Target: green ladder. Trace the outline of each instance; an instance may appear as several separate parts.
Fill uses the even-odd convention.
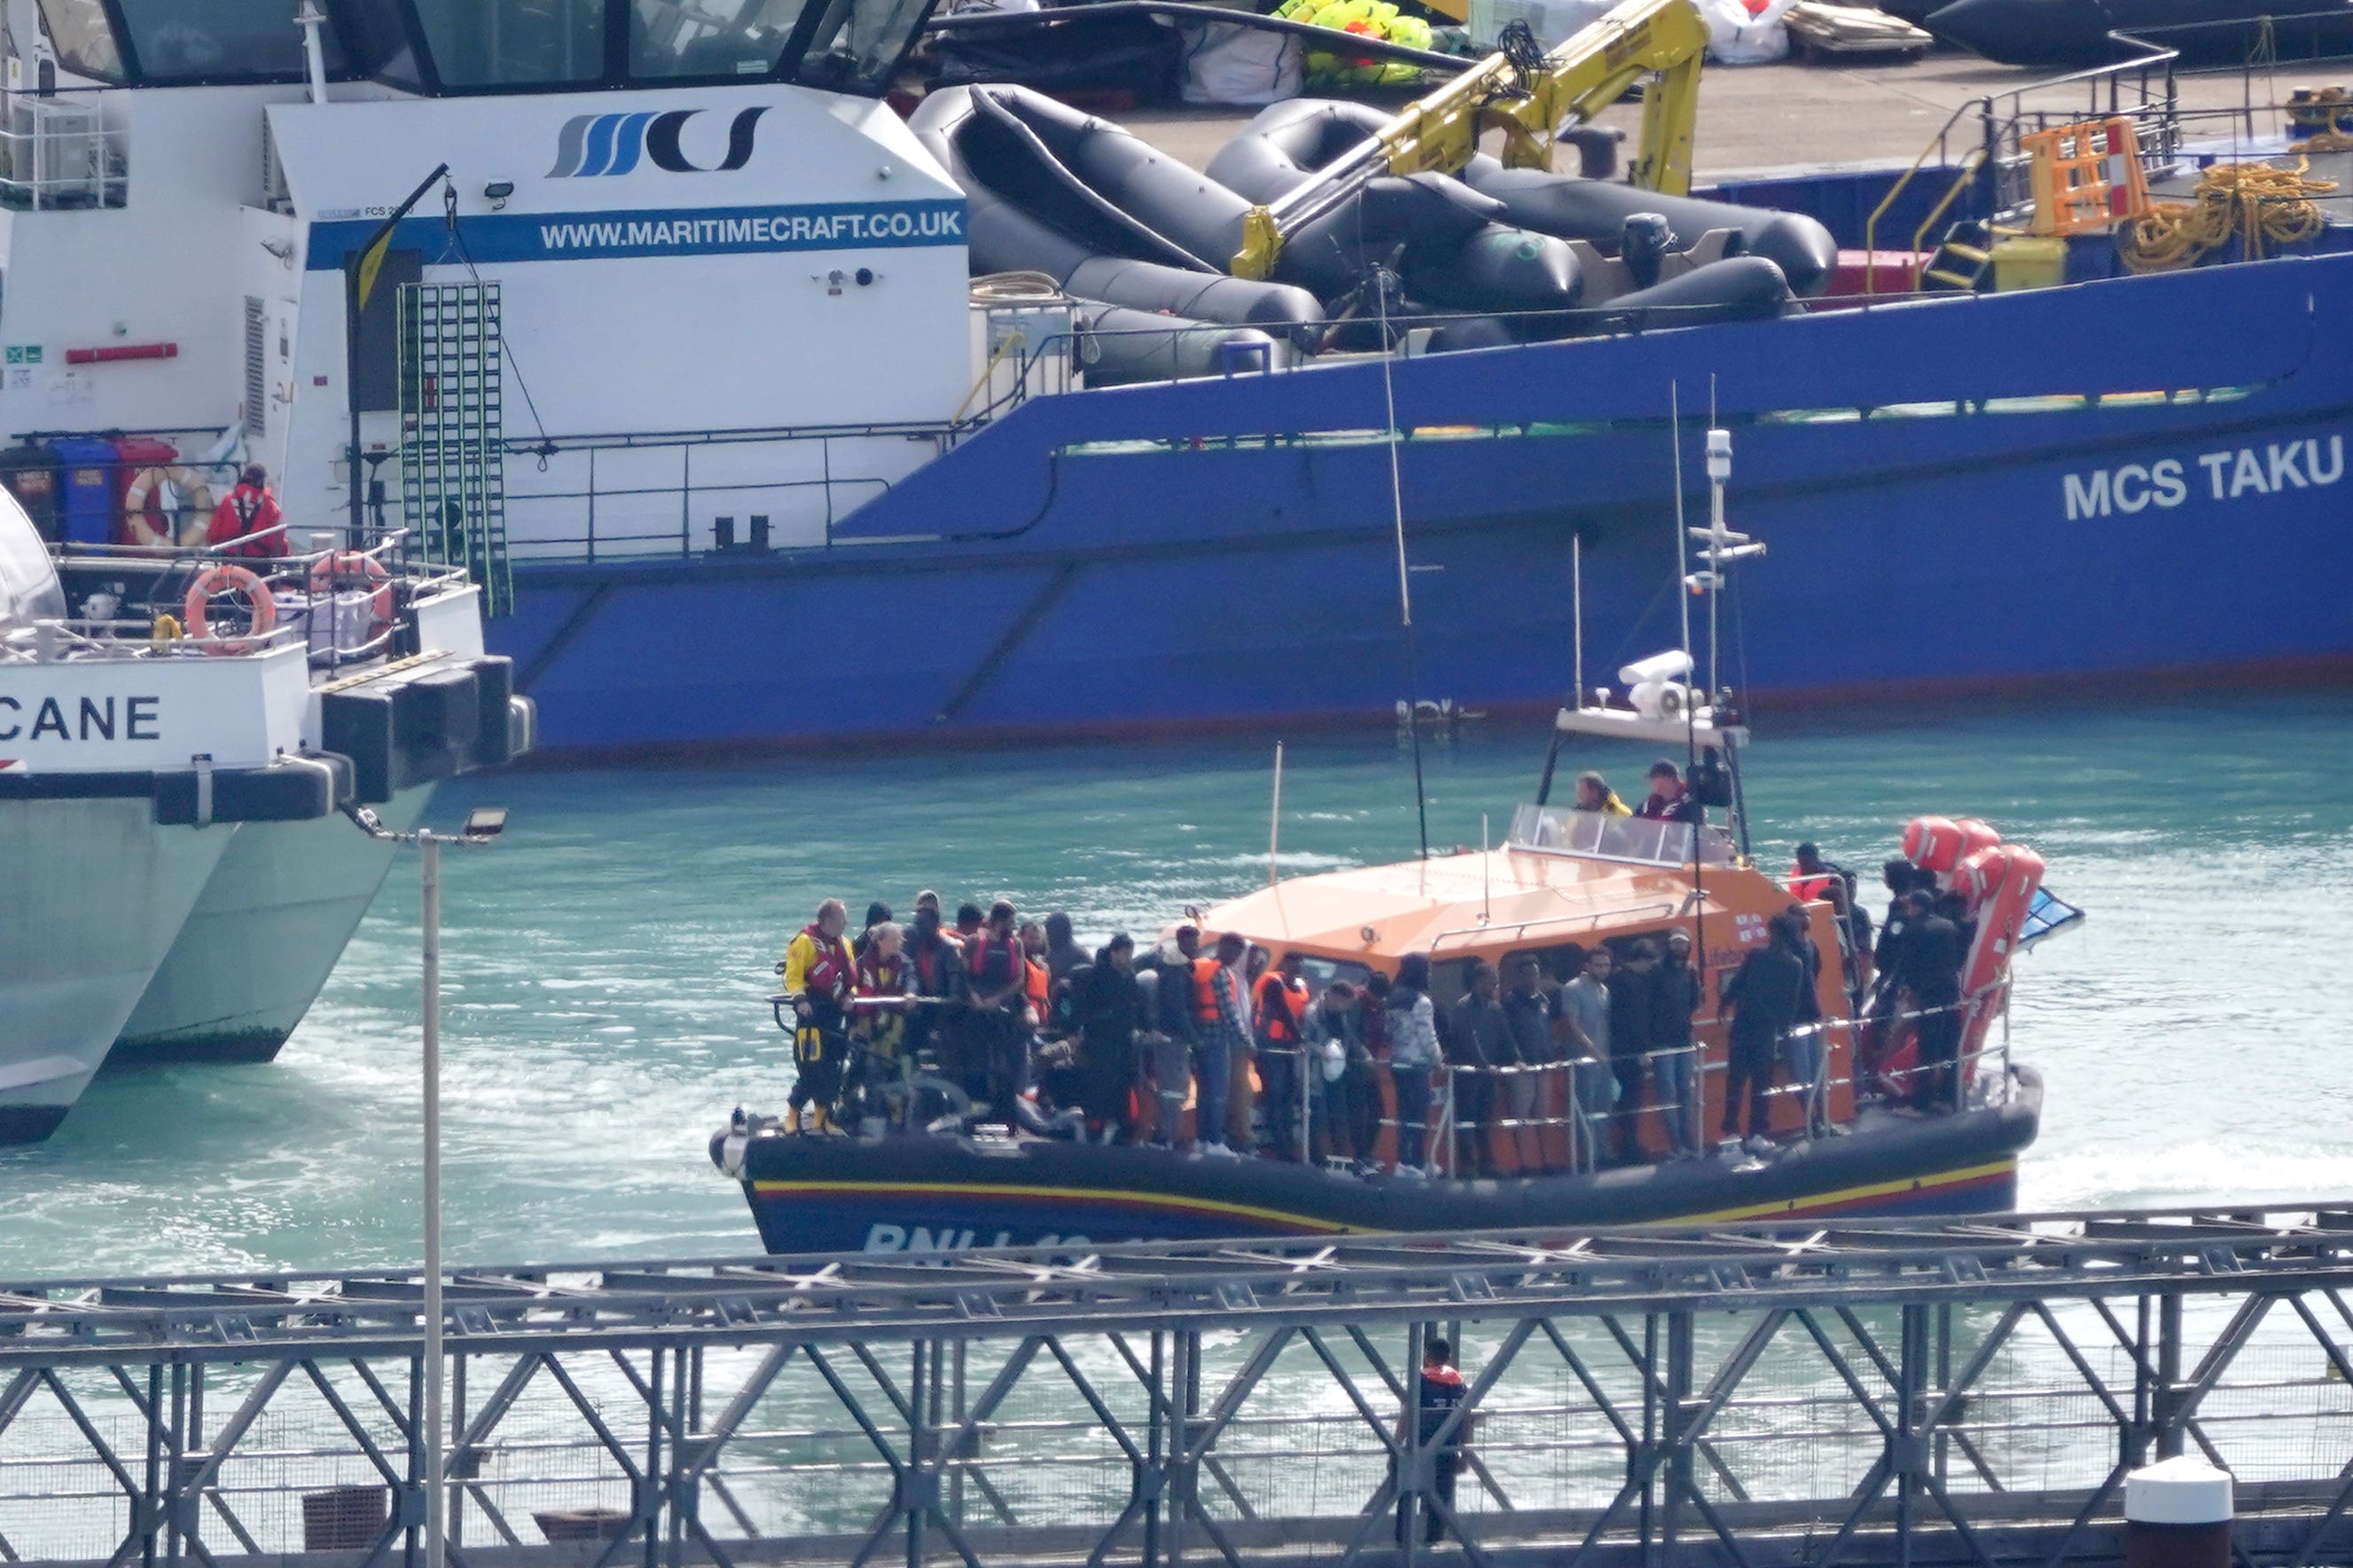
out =
[[[462,568],[482,592],[485,616],[511,614],[514,603],[505,516],[502,420],[502,343],[498,282],[419,283],[402,286],[399,298],[402,515],[415,544],[428,563]]]

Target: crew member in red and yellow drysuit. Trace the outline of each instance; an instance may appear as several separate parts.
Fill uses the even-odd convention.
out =
[[[787,1100],[786,1131],[803,1131],[803,1108],[809,1108],[809,1131],[831,1132],[848,1052],[846,1005],[855,982],[855,966],[844,937],[848,921],[847,907],[839,900],[828,899],[819,905],[815,921],[794,937],[786,948],[784,965],[785,991],[793,995],[797,1023],[794,1051],[798,1075]]]

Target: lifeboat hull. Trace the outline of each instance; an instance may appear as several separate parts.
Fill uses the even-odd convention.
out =
[[[2042,1085],[2032,1068],[2015,1068],[2005,1102],[1932,1120],[1869,1113],[1849,1136],[1789,1147],[1767,1162],[1717,1157],[1600,1173],[1478,1181],[1366,1178],[1269,1161],[1199,1159],[1149,1147],[1105,1147],[1045,1140],[1006,1144],[921,1136],[860,1140],[762,1133],[731,1152],[724,1131],[712,1140],[713,1163],[736,1164],[765,1249],[772,1253],[939,1252],[993,1246],[1029,1247],[1367,1232],[1584,1229],[1655,1223],[1752,1222],[1834,1216],[1992,1213],[2014,1206],[2018,1155],[2036,1136]]]

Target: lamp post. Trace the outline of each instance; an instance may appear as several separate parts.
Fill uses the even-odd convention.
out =
[[[406,834],[385,830],[373,811],[361,806],[349,814],[361,829],[378,840],[417,845],[420,852],[422,995],[423,1279],[421,1359],[424,1366],[425,1568],[446,1568],[443,1313],[441,1248],[440,1017],[440,848],[445,845],[479,847],[491,843],[504,828],[508,814],[504,807],[477,807],[456,836],[421,828]]]

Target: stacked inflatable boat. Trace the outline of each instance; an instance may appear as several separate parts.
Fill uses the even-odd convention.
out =
[[[1123,129],[1017,85],[944,89],[924,99],[911,125],[967,194],[973,272],[1042,272],[1078,302],[1092,381],[1155,378],[1214,369],[1229,343],[1245,342],[1275,361],[1314,353],[1381,351],[1409,340],[1424,353],[1781,314],[1830,286],[1837,252],[1828,230],[1809,217],[1662,194],[1599,179],[1512,168],[1482,155],[1459,173],[1377,178],[1286,241],[1272,278],[1261,282],[1228,275],[1250,208],[1281,197],[1372,136],[1387,121],[1381,110],[1348,102],[1299,99],[1270,107],[1198,173]],[[1172,334],[1192,346],[1171,353]]]

